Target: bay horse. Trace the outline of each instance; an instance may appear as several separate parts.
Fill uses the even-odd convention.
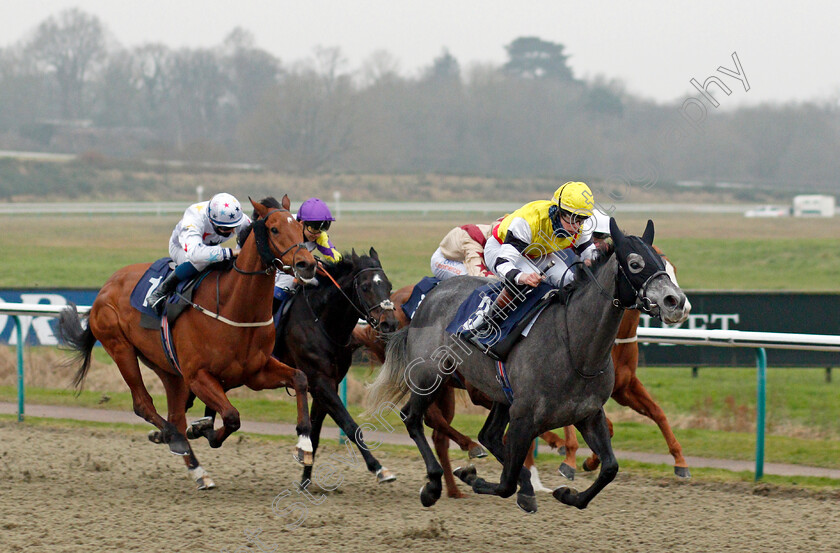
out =
[[[80,365],[74,379],[75,386],[80,391],[90,365],[93,345],[98,340],[117,365],[132,394],[134,412],[159,430],[158,438],[176,455],[183,455],[190,474],[202,490],[215,486],[198,462],[186,437],[186,405],[191,392],[212,409],[222,414],[223,426],[208,435],[211,447],[220,447],[226,438],[240,426],[240,416],[226,396],[226,391],[244,385],[256,390],[293,386],[297,399],[297,441],[295,459],[308,465],[313,461],[305,374],[273,358],[274,331],[271,311],[275,269],[293,270],[301,280],[311,280],[315,273],[315,260],[302,243],[303,227],[291,214],[289,197],[284,195],[280,208],[272,209],[250,200],[261,219],[252,223],[252,231],[232,264],[233,270],[212,269],[207,281],[213,284],[197,287],[192,302],[193,309],[186,310],[177,320],[172,331],[175,349],[180,360],[181,374],[169,363],[162,345],[159,331],[140,327],[141,313],[130,305],[131,292],[151,264],[136,264],[119,269],[103,286],[89,311],[87,328],[83,328],[75,305],[68,306],[59,317],[59,330],[65,342],[74,350]],[[153,369],[167,390],[168,421],[158,414],[143,381],[138,360]]]
[[[358,256],[354,251],[335,264],[321,262],[318,286],[301,286],[291,300],[287,311],[277,328],[274,355],[282,362],[297,368],[306,374],[312,399],[310,413],[312,425],[311,441],[314,455],[318,448],[322,423],[328,414],[359,449],[369,471],[375,475],[379,483],[392,482],[396,477],[374,457],[365,442],[360,427],[353,419],[338,395],[338,385],[346,375],[352,362],[351,334],[361,316],[372,327],[385,334],[393,333],[397,328],[397,322],[390,297],[392,286],[383,270],[376,250],[370,247],[369,255]],[[311,478],[312,465],[304,466],[302,481],[304,486]]]
[[[428,508],[440,498],[442,469],[424,438],[422,416],[455,369],[494,403],[478,438],[503,465],[500,482],[492,483],[478,477],[473,466],[455,473],[477,493],[510,497],[520,485],[516,504],[527,512],[536,512],[537,506],[528,470],[522,466],[534,437],[553,428],[575,425],[601,461],[601,470],[594,483],[582,493],[561,485],[552,495],[563,503],[582,509],[617,475],[618,464],[613,453],[603,406],[613,390],[614,376],[610,354],[624,309],[643,307],[667,323],[679,323],[686,319],[685,294],[669,279],[662,261],[651,248],[654,235],[653,222],[649,220],[642,237],[623,235],[613,218],[609,226],[616,249],[577,278],[565,302],[548,305],[535,323],[528,336],[513,347],[506,362],[506,377],[513,398],[510,402],[496,379],[497,363],[466,342],[445,331],[463,302],[485,280],[472,277],[445,280],[425,297],[409,326],[397,332],[388,345],[385,364],[369,390],[368,409],[410,397],[401,410],[406,427],[424,459],[428,480],[420,492],[421,503]],[[502,440],[507,426],[507,440]]]

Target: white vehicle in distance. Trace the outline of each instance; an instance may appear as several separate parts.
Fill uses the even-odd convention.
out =
[[[744,215],[747,217],[786,217],[791,215],[791,210],[789,207],[785,207],[769,205],[764,205],[746,211]]]

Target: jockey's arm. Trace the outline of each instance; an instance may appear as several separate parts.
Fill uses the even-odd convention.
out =
[[[582,261],[592,260],[592,261],[596,260],[600,257],[601,253],[593,239],[591,232],[581,234],[578,240],[578,243],[573,246],[574,251]]]
[[[342,257],[339,251],[334,246],[330,240],[326,232],[321,232],[316,241],[316,247],[318,251],[326,260],[334,263],[340,261]]]
[[[525,219],[517,217],[511,222],[496,261],[494,270],[508,282],[519,285],[524,284],[536,286],[542,278],[535,272],[523,272],[515,266],[523,258],[523,253],[530,245],[532,241],[532,235],[530,226]]]
[[[205,244],[200,230],[195,225],[189,225],[182,229],[179,238],[180,242],[184,248],[187,261],[194,265],[199,270],[212,263],[223,261],[232,257],[232,250],[218,245],[209,245]]]

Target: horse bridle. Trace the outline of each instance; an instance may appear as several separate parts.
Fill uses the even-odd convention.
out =
[[[618,263],[619,270],[621,274],[630,286],[635,292],[635,300],[634,304],[627,306],[623,305],[618,298],[613,299],[616,307],[621,307],[625,309],[637,309],[649,313],[658,305],[647,296],[647,288],[654,279],[663,275],[671,279],[666,270],[658,270],[646,279],[640,288],[636,289],[620,263]]]
[[[306,249],[306,244],[302,242],[292,245],[271,260],[267,265],[266,269],[261,271],[244,271],[238,268],[236,264],[236,258],[233,263],[233,269],[243,275],[259,275],[264,274],[269,275],[278,270],[288,274],[293,274],[294,270],[294,263],[297,254],[300,249]],[[292,265],[287,265],[283,264],[282,258],[293,249],[295,250],[292,261]],[[272,214],[276,212],[286,212],[292,215],[289,210],[282,208],[275,208],[268,211],[262,219],[265,220]],[[254,228],[253,232],[258,232]],[[261,255],[261,260],[265,261]]]
[[[378,333],[379,329],[379,319],[372,316],[374,310],[379,309],[380,316],[385,311],[392,311],[396,309],[389,297],[385,299],[373,306],[368,306],[364,300],[360,292],[358,279],[363,273],[371,271],[382,272],[384,277],[384,271],[380,268],[365,268],[360,270],[353,278],[353,290],[364,310],[360,310],[352,300],[342,289],[332,276],[324,269],[319,264],[319,268],[333,283],[338,290],[368,324],[372,326]]]
[[[664,275],[670,278],[665,270],[658,270],[648,277],[639,289],[636,289],[622,267],[621,263],[617,263],[620,273],[634,292],[634,303],[630,305],[624,305],[620,299],[609,294],[597,280],[589,267],[582,261],[577,261],[571,265],[581,264],[603,294],[611,298],[613,304],[616,308],[625,309],[637,309],[648,313],[658,305],[647,297],[647,288],[654,279],[660,276]]]

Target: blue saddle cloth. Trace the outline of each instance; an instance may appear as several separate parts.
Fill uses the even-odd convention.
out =
[[[407,318],[411,320],[419,306],[425,297],[441,280],[434,277],[424,277],[413,289],[410,298],[402,305],[402,309]]]
[[[552,286],[542,282],[538,287],[526,290],[524,300],[517,299],[518,306],[499,324],[486,325],[474,335],[483,345],[492,347],[506,339],[519,322],[532,313],[534,307],[549,293],[555,290]],[[464,331],[464,324],[475,315],[482,301],[486,296],[493,303],[503,287],[503,282],[496,282],[481,286],[472,292],[468,298],[462,303],[453,319],[447,327],[445,331],[456,335]]]
[[[130,305],[142,313],[151,317],[157,321],[161,318],[152,308],[147,305],[146,300],[148,296],[173,270],[170,266],[172,262],[171,258],[165,257],[154,262],[137,283],[130,296]],[[177,283],[175,291],[180,294],[186,288],[190,286],[195,282],[204,278],[209,273],[203,272],[196,277],[186,279]],[[178,303],[179,297],[175,294],[171,294],[167,300],[167,303]]]
[[[169,266],[171,259],[167,257],[159,259],[152,264],[135,286],[130,297],[130,302],[131,306],[139,311],[156,319],[160,319],[156,312],[146,304],[146,300],[151,291],[161,283],[172,270]]]

